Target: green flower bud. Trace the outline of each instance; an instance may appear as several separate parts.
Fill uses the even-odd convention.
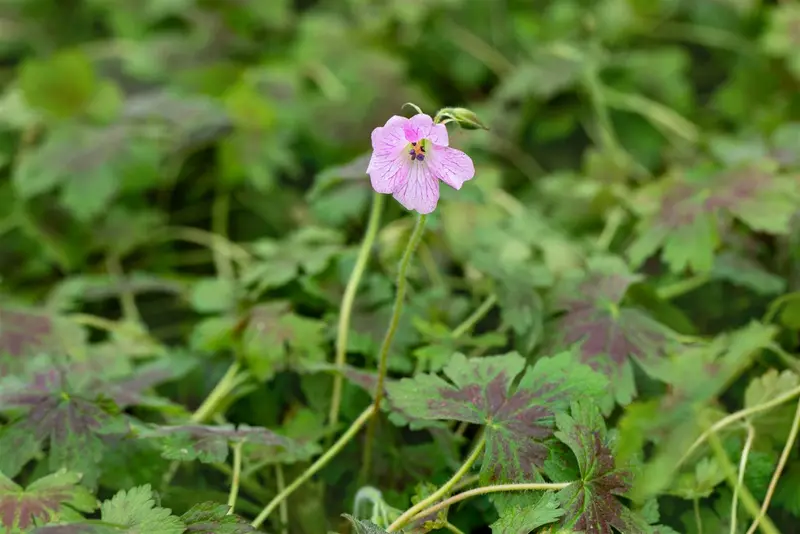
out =
[[[486,125],[482,123],[476,114],[472,111],[468,109],[459,107],[442,108],[436,115],[433,122],[438,123],[448,119],[456,123],[461,127],[468,130],[482,129],[486,130],[490,129]]]

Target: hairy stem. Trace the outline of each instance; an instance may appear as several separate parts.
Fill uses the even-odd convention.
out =
[[[233,469],[231,486],[229,494],[228,503],[229,508],[228,515],[233,513],[238,496],[241,478],[242,460],[242,452],[243,442],[237,442],[232,446],[233,456]]]
[[[281,491],[268,503],[257,517],[252,521],[252,526],[257,529],[261,526],[271,513],[276,508],[287,498],[304,483],[325,466],[352,440],[359,431],[367,422],[376,410],[375,404],[372,404],[355,420],[344,434],[321,456],[299,476],[294,481]]]
[[[741,454],[738,472],[737,484],[733,492],[731,507],[731,515],[730,534],[735,534],[737,530],[738,500],[739,500],[738,494],[744,483],[744,476],[750,451],[755,437],[755,430],[752,424],[747,423],[747,437]]]
[[[335,352],[335,365],[339,370],[345,365],[349,327],[354,302],[358,287],[366,268],[370,253],[375,241],[382,214],[384,194],[374,193],[372,207],[363,240],[361,244],[355,265],[346,286],[340,309]],[[329,416],[329,429],[333,430],[338,425],[342,391],[344,377],[341,373],[335,373]]]
[[[797,438],[800,427],[800,402],[798,402],[791,429],[778,463],[769,484],[767,492],[758,515],[746,534],[753,534],[762,521],[766,518],[766,513],[776,488],[781,475],[791,453]]]
[[[469,498],[486,494],[500,492],[561,490],[572,484],[571,481],[566,483],[529,483],[507,484],[493,485],[481,487],[466,491],[452,496],[416,514],[414,519],[426,517],[452,505]]]
[[[362,480],[366,481],[371,467],[372,445],[377,423],[379,419],[380,407],[384,393],[384,384],[388,366],[388,356],[394,336],[398,326],[404,304],[407,282],[406,276],[410,261],[423,235],[427,216],[420,213],[400,261],[398,270],[396,295],[391,318],[378,355],[378,373],[374,396],[374,402],[375,410],[368,426],[362,465]]]
[[[391,524],[387,530],[390,533],[398,530],[402,528],[422,510],[434,504],[449,493],[455,486],[468,472],[483,452],[485,445],[485,435],[482,435],[472,452],[459,469],[448,481],[432,494],[407,510]]]
[[[727,455],[724,449],[720,439],[716,434],[709,435],[709,441],[716,458],[720,463],[725,473],[726,479],[732,489],[738,487],[735,469]],[[746,486],[741,485],[739,494],[740,500],[746,510],[755,520],[759,515],[759,508],[758,503]],[[764,516],[759,524],[763,534],[780,534],[780,532],[768,516]]]
[[[711,426],[700,435],[684,454],[678,462],[676,467],[682,465],[700,445],[716,433],[730,425],[740,420],[782,404],[800,395],[800,387],[796,387],[782,395],[761,404],[756,405],[746,409],[740,410],[721,419]]]

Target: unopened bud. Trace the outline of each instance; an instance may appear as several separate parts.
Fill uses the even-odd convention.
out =
[[[473,130],[481,129],[488,130],[487,126],[481,122],[477,115],[472,111],[468,109],[459,107],[452,107],[450,108],[442,108],[437,114],[434,120],[435,123],[439,123],[448,119],[451,121],[455,122],[464,129]]]

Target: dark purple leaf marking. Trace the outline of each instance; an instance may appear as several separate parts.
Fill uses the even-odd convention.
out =
[[[396,406],[420,419],[453,420],[485,425],[486,439],[486,450],[482,473],[484,480],[531,480],[535,478],[547,455],[547,448],[540,442],[552,434],[554,408],[566,402],[571,395],[593,395],[606,386],[605,380],[575,360],[568,352],[552,358],[543,358],[525,374],[515,391],[511,390],[512,381],[525,369],[525,360],[516,353],[506,355],[472,359],[457,353],[443,371],[449,381],[434,375],[424,374],[387,385],[390,401]]]

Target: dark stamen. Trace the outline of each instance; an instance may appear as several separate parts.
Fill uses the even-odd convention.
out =
[[[416,157],[417,160],[419,161],[423,161],[425,157],[423,154],[418,154]]]
[[[417,152],[413,149],[410,149],[409,152],[410,155],[414,156],[416,153]]]
[[[421,146],[421,151],[424,152],[426,152],[424,145],[422,148]]]
[[[413,146],[415,146],[418,144],[415,142],[411,142],[412,147]]]

